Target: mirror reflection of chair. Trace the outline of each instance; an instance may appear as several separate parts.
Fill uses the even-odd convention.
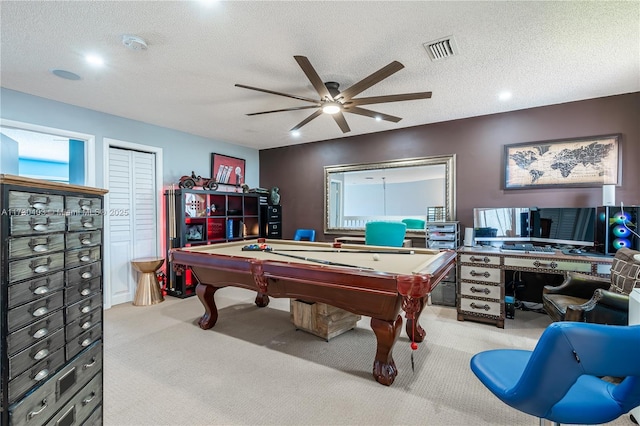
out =
[[[315,241],[315,234],[316,234],[315,230],[311,229],[297,229],[294,235],[294,240],[297,241]]]
[[[403,246],[407,226],[404,222],[382,221],[372,221],[365,224],[365,245],[371,245],[384,246],[399,247]]]
[[[407,230],[413,229],[424,230],[425,228],[425,221],[420,219],[408,218],[407,219],[403,219],[402,222],[406,224],[407,228]]]
[[[640,252],[626,248],[620,248],[616,253],[612,263],[610,279],[595,277],[574,272],[570,272],[564,282],[558,287],[547,286],[543,288],[542,300],[544,309],[554,321],[574,321],[616,325],[626,325],[628,321],[628,315],[629,295],[634,287],[640,286],[640,261],[635,258]]]
[[[520,411],[540,418],[540,425],[546,420],[560,424],[600,424],[609,422],[627,413],[640,404],[640,325],[628,326],[615,326],[574,322],[555,322],[546,328],[533,351],[510,349],[501,349],[484,351],[473,356],[470,363],[471,369],[481,382],[497,397],[508,405]],[[613,378],[621,380],[618,385]]]

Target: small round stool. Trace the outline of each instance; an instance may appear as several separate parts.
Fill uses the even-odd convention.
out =
[[[165,258],[141,258],[130,261],[135,269],[141,273],[139,276],[133,305],[140,306],[145,306],[152,305],[165,301],[157,279],[156,272],[164,263]]]

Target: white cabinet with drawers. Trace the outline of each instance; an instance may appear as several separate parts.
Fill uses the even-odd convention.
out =
[[[67,185],[0,174],[0,237],[2,241],[0,293],[0,424],[11,426],[25,425],[34,426],[53,424],[99,424],[102,417],[102,218],[104,190],[73,185]]]
[[[561,252],[551,253],[507,253],[493,247],[459,247],[458,252],[458,295],[457,314],[458,320],[472,320],[491,323],[503,329],[505,317],[505,271],[538,272],[552,274],[564,274],[569,271],[574,271],[592,275],[605,277],[609,275],[612,261],[612,257],[574,256],[566,255]]]

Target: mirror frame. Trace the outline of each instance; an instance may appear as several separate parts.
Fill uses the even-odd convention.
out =
[[[364,233],[364,227],[329,227],[329,199],[332,174],[345,172],[421,166],[436,165],[445,165],[445,200],[444,205],[446,213],[446,221],[454,221],[456,214],[456,197],[455,164],[456,154],[448,155],[406,159],[385,161],[383,162],[328,166],[324,167],[325,182],[324,195],[324,234],[331,234],[355,235]],[[424,234],[424,230],[420,231],[411,230],[406,233]]]

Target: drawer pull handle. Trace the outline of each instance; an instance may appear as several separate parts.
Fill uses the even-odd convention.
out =
[[[91,311],[91,306],[89,305],[82,307],[80,311],[82,313],[87,313]]]
[[[81,274],[81,278],[86,279],[92,278],[92,276],[93,276],[91,272],[85,272]]]
[[[49,267],[46,265],[42,265],[35,267],[34,272],[37,273],[45,273],[49,271]]]
[[[490,306],[487,304],[482,305],[478,305],[472,302],[470,305],[471,308],[476,309],[485,309],[483,310],[488,311],[490,310]]]
[[[86,339],[81,342],[81,346],[84,347],[86,347],[90,345],[92,341],[90,341],[92,340],[88,338]]]
[[[47,369],[43,369],[34,376],[34,380],[36,381],[40,381],[46,378],[49,374],[49,370]]]
[[[536,267],[540,268],[540,267],[553,269],[557,268],[558,264],[555,262],[544,263],[537,260],[533,263]]]
[[[49,250],[48,245],[44,244],[34,245],[33,250],[35,252],[45,252]]]
[[[487,288],[476,288],[472,286],[469,290],[473,293],[483,293],[487,295],[490,294],[491,291]]]
[[[475,262],[480,262],[489,263],[490,261],[490,259],[486,256],[481,258],[481,257],[470,256],[470,261]]]
[[[36,309],[32,314],[33,317],[39,317],[48,313],[49,311],[47,307],[43,307]]]
[[[32,337],[35,339],[38,339],[47,335],[48,333],[48,329],[46,328],[41,328],[34,333]]]
[[[85,330],[91,327],[92,325],[91,321],[87,321],[81,325],[81,327],[84,331]]]
[[[82,226],[85,228],[92,228],[94,227],[93,218],[89,217],[91,218],[83,218],[81,222],[82,222]]]
[[[97,361],[95,357],[93,357],[90,363],[83,364],[83,369],[87,369],[93,367],[96,363]]]
[[[82,296],[86,296],[90,294],[91,292],[92,291],[88,288],[84,288],[86,289],[82,289],[80,293]]]
[[[91,392],[91,393],[89,396],[82,400],[82,404],[85,405],[89,404],[95,397],[96,396],[96,392]]]
[[[91,243],[91,239],[89,238],[84,238],[80,240],[81,244],[84,245],[90,245]]]
[[[471,270],[470,273],[470,275],[474,277],[478,276],[482,276],[486,278],[488,278],[490,277],[490,273],[486,271],[482,273],[476,272],[475,270]]]
[[[43,359],[49,355],[49,350],[45,348],[37,352],[33,357],[34,360],[39,360]]]
[[[47,231],[48,229],[48,225],[46,224],[36,224],[32,227],[34,231],[43,232]]]
[[[41,403],[41,408],[38,410],[29,412],[27,415],[27,419],[28,421],[32,419],[34,417],[42,413],[47,407],[48,406],[46,397],[44,398]]]
[[[41,287],[37,287],[33,292],[33,294],[38,295],[40,295],[48,293],[50,291],[48,287],[44,286],[39,286]]]
[[[87,262],[91,261],[91,257],[86,255],[81,257],[80,256],[80,261],[83,262]]]

